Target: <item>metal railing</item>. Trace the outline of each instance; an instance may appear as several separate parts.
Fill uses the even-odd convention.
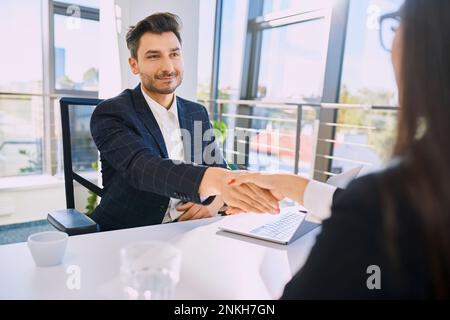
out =
[[[36,156],[41,168],[37,170],[36,174],[44,173],[50,175],[54,175],[62,172],[62,150],[58,149],[62,138],[60,135],[60,130],[54,128],[60,128],[59,108],[55,108],[55,102],[64,97],[71,98],[84,98],[93,96],[89,93],[85,95],[60,93],[50,94],[13,91],[11,92],[0,92],[0,99],[9,100],[27,100],[40,98],[42,101],[39,107],[42,108],[43,116],[39,119],[38,128],[43,131],[43,136],[39,143],[26,141],[4,141],[0,141],[0,151],[7,145],[32,144],[36,144],[38,152]],[[1,176],[0,178],[19,175],[23,174],[17,174]],[[31,107],[29,112],[32,112]],[[46,101],[48,98],[49,102]]]
[[[220,99],[216,100],[202,100],[200,102],[208,105],[211,119],[228,122],[231,118],[236,122],[241,119],[249,125],[244,126],[240,125],[234,125],[231,129],[258,135],[268,131],[265,129],[252,128],[252,121],[258,120],[263,121],[294,126],[293,134],[280,132],[280,136],[291,136],[295,141],[295,147],[283,145],[275,146],[278,151],[290,152],[294,154],[294,163],[292,172],[299,175],[299,161],[301,157],[301,148],[302,124],[304,120],[304,111],[314,111],[314,118],[309,120],[313,122],[314,129],[312,135],[313,149],[309,175],[312,177],[316,173],[323,175],[330,176],[335,175],[335,172],[330,172],[329,168],[316,168],[315,164],[316,158],[321,158],[331,162],[336,161],[344,162],[354,165],[372,166],[371,162],[355,158],[343,157],[335,155],[331,152],[330,154],[321,154],[317,153],[317,145],[320,143],[340,144],[349,148],[366,148],[374,150],[376,147],[367,143],[337,140],[335,136],[337,130],[343,129],[369,132],[386,130],[386,128],[371,124],[357,124],[336,122],[322,122],[320,118],[321,110],[330,109],[338,111],[342,110],[361,111],[370,113],[379,112],[397,112],[397,107],[363,104],[316,103],[301,102],[297,103],[289,103],[253,100],[228,100]],[[250,142],[237,139],[231,149],[224,148],[225,155],[230,154],[243,156],[248,160],[250,147],[246,146],[244,155],[235,148],[238,143],[245,144]],[[291,117],[287,118],[278,116],[274,117],[258,115],[258,112],[254,115],[257,109],[269,109],[287,113]],[[333,127],[333,136],[329,137],[325,137],[321,136],[320,126]],[[245,115],[239,111],[242,106],[249,108]],[[230,112],[226,106],[235,106],[236,112]],[[257,142],[257,148],[272,146]],[[219,111],[215,115],[214,110]]]

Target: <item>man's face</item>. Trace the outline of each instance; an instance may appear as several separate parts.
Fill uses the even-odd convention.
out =
[[[147,91],[159,94],[172,94],[180,85],[182,81],[184,71],[181,50],[181,45],[177,38],[173,32],[167,32],[160,34],[147,32],[140,37],[139,47],[137,53],[137,60],[131,57],[129,59],[130,66],[133,73],[140,76],[143,85]]]

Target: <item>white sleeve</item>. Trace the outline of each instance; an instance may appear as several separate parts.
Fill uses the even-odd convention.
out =
[[[331,207],[333,199],[333,196],[337,188],[337,187],[329,185],[328,184],[312,180],[308,184],[305,190],[304,195],[304,206],[312,216],[322,221],[330,217],[331,213]]]

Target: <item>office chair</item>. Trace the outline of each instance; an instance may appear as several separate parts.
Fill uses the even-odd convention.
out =
[[[73,167],[72,148],[69,107],[96,106],[102,101],[98,99],[78,98],[61,98],[60,103],[62,131],[64,175],[65,181],[66,209],[54,211],[48,214],[47,219],[50,224],[58,230],[67,233],[69,236],[97,232],[99,231],[98,225],[85,214],[75,209],[74,185],[73,184],[74,180],[98,196],[103,196],[103,189],[92,183],[75,172]]]

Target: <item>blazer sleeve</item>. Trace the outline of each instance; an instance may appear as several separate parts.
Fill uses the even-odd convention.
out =
[[[91,132],[96,145],[102,156],[112,165],[115,170],[124,175],[129,184],[139,190],[155,193],[164,196],[176,198],[188,202],[201,203],[198,189],[204,174],[208,167],[201,165],[183,163],[161,158],[157,150],[148,145],[137,132],[126,112],[118,110],[118,106],[106,101],[96,108],[91,119]]]

